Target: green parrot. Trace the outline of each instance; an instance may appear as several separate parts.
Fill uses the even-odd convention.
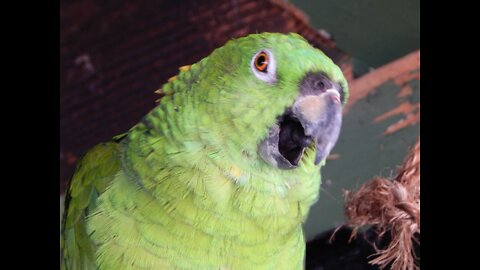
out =
[[[301,269],[304,263],[305,241],[302,226],[312,204],[318,200],[321,180],[320,171],[340,132],[343,107],[348,97],[348,86],[341,69],[319,50],[313,47],[299,34],[262,33],[231,40],[195,64],[180,68],[179,74],[162,86],[160,103],[126,133],[93,147],[79,161],[66,195],[61,242],[61,263],[63,269]]]

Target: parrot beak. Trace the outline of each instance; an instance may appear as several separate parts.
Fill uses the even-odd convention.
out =
[[[340,87],[329,80],[325,75],[312,73],[306,76],[302,82],[300,89],[300,94],[291,106],[277,119],[277,123],[270,129],[269,136],[263,140],[259,147],[260,154],[265,161],[281,169],[292,169],[297,167],[307,147],[315,147],[315,157],[314,164],[317,165],[328,155],[334,146],[338,138],[340,131],[342,119],[342,91]]]
[[[328,155],[335,144],[339,136],[341,124],[341,108],[340,93],[335,89],[329,89],[319,95],[314,95],[302,96],[297,99],[292,108],[293,116],[297,118],[302,126],[306,137],[315,140],[316,151],[314,164],[316,165]]]

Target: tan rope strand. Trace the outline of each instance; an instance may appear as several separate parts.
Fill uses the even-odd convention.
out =
[[[416,269],[420,269],[415,263],[416,256],[412,247],[412,240],[419,242],[419,240],[413,238],[416,233],[420,233],[420,138],[417,142],[411,150],[402,167],[400,167],[394,180],[383,178],[375,178],[362,185],[356,192],[346,191],[345,196],[346,205],[345,210],[348,224],[354,228],[353,235],[357,232],[359,227],[369,224],[376,225],[379,231],[379,235],[383,235],[386,231],[390,230],[392,239],[388,247],[383,250],[376,248],[376,258],[370,261],[371,264],[376,264],[382,269],[392,262],[392,270]]]

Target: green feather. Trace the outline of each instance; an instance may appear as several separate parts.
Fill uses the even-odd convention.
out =
[[[119,171],[119,152],[120,148],[117,143],[111,143],[101,144],[90,150],[78,163],[76,171],[68,188],[66,193],[64,224],[62,227],[62,242],[64,245],[62,248],[62,269],[96,269],[95,245],[86,232],[86,214],[92,211],[96,208],[96,201],[99,193],[103,192],[113,179],[114,174]]]

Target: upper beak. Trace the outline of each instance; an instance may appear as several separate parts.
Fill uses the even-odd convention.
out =
[[[292,106],[293,117],[298,119],[304,130],[305,135],[315,140],[316,148],[315,163],[316,165],[328,155],[338,139],[341,125],[341,105],[340,94],[334,87],[318,93],[299,96]]]

